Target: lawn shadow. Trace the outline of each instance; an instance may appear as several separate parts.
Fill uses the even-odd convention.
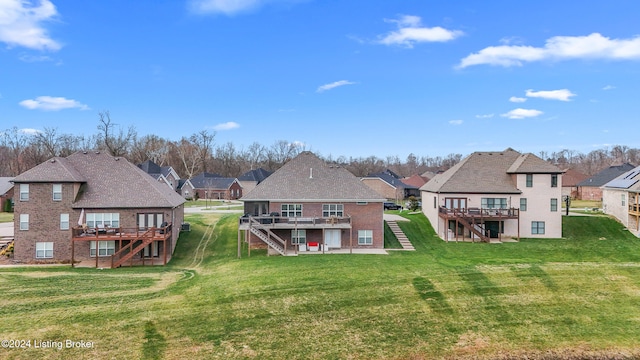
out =
[[[449,314],[453,314],[453,309],[449,306],[444,295],[440,292],[436,290],[433,284],[430,280],[423,277],[417,277],[413,279],[413,285],[420,297],[427,302],[431,309],[437,312]]]
[[[520,268],[514,269],[517,277],[523,279],[528,279],[535,278],[539,280],[547,289],[552,290],[556,290],[557,286],[550,275],[545,272],[538,264],[533,264],[527,268]]]
[[[144,340],[142,350],[142,359],[149,360],[155,360],[163,358],[163,354],[165,350],[167,345],[166,340],[158,331],[155,325],[152,321],[146,321],[144,328]]]
[[[488,296],[499,295],[503,292],[493,283],[490,280],[484,273],[474,268],[469,268],[458,271],[458,275],[471,287],[471,294],[472,294],[484,297]]]

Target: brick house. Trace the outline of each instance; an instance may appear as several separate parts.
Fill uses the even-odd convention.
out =
[[[522,154],[510,148],[500,152],[475,152],[450,169],[434,177],[422,187],[422,210],[440,237],[445,240],[467,240],[496,241],[508,238],[560,238],[562,234],[562,213],[561,208],[562,170],[530,153]]]
[[[220,175],[212,173],[204,172],[188,180],[193,187],[194,195],[201,199],[226,200],[235,200],[241,198],[243,193],[242,188],[237,178],[233,178],[223,177]]]
[[[307,251],[335,252],[348,250],[355,253],[360,249],[384,249],[383,203],[386,199],[365,185],[356,177],[343,167],[326,163],[311,152],[305,151],[284,165],[243,197],[245,215],[241,218],[238,232],[239,250],[242,237],[252,246],[266,243],[270,252],[289,255]]]
[[[55,157],[13,178],[16,190],[14,225],[15,242],[14,259],[23,262],[76,262],[86,260],[94,261],[97,268],[100,261],[114,267],[142,262],[166,264],[175,248],[184,215],[183,198],[167,186],[157,181],[123,158],[114,157],[100,152],[77,152],[65,158]]]
[[[631,232],[636,236],[640,237],[640,166],[626,172],[605,184],[602,188],[603,200],[603,212],[616,218]]]
[[[596,174],[578,183],[577,188],[578,194],[577,198],[581,200],[589,200],[602,201],[603,197],[602,186],[626,172],[631,170],[635,167],[627,162],[625,164],[609,166]]]
[[[575,200],[578,196],[578,184],[589,177],[575,169],[565,169],[563,173],[562,194],[563,198],[567,196]]]
[[[406,185],[405,183],[401,181],[401,177],[388,169],[383,172],[370,174],[362,178],[361,181],[370,188],[380,195],[388,199],[397,201],[408,197],[406,190],[408,188],[415,188],[415,187]]]
[[[252,190],[260,183],[273,173],[262,168],[259,168],[248,171],[240,176],[238,180],[243,189],[243,193],[247,194]]]

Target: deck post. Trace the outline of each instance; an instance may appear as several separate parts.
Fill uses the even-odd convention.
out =
[[[352,254],[353,246],[352,242],[353,238],[353,229],[351,226],[349,234],[350,236],[350,240],[349,238],[350,244],[350,254]],[[384,224],[383,226],[383,231],[384,229]],[[384,234],[384,231],[383,232]]]
[[[75,246],[75,242],[72,238],[72,248],[71,261],[71,265],[73,269],[75,267],[74,262],[74,254]]]
[[[99,242],[96,240],[95,243],[95,252],[96,264],[96,268],[98,268],[98,262],[99,246]],[[97,239],[98,235],[97,237],[97,231],[96,233],[96,238]]]
[[[241,256],[241,236],[242,230],[239,229],[238,231],[237,240],[238,241],[237,248],[237,257],[240,258]]]

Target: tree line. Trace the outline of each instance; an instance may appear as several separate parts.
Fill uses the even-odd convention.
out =
[[[255,142],[246,147],[237,148],[232,142],[216,144],[214,131],[203,130],[174,141],[152,134],[140,136],[134,126],[123,128],[113,121],[109,112],[105,111],[98,114],[98,122],[95,133],[90,135],[80,135],[60,133],[57,128],[48,127],[41,131],[26,132],[15,127],[0,132],[0,176],[15,176],[53,157],[65,157],[77,151],[105,151],[114,156],[124,157],[136,165],[149,159],[161,166],[172,166],[181,177],[190,178],[202,172],[212,172],[227,177],[237,177],[249,170],[260,168],[274,171],[301,152],[307,150],[304,144],[282,140],[266,145]],[[402,176],[408,176],[430,172],[444,171],[458,163],[463,158],[463,154],[450,154],[446,156],[419,156],[412,153],[403,159],[397,156],[388,156],[384,158],[373,156],[366,157],[326,156],[319,155],[329,162],[341,165],[359,177],[389,169]],[[592,175],[612,164],[628,162],[634,165],[640,164],[640,149],[618,145],[608,148],[594,150],[586,154],[571,150],[552,152],[542,151],[536,155],[564,169],[573,168],[588,175]]]

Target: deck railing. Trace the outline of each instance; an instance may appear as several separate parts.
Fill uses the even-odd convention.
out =
[[[498,217],[515,218],[519,217],[519,208],[492,209],[478,208],[465,208],[451,209],[444,207],[440,207],[438,213],[451,216],[470,217],[476,217],[493,218]]]
[[[113,240],[119,240],[117,239],[128,240],[141,237],[144,234],[150,231],[151,236],[157,239],[165,239],[170,237],[172,230],[172,225],[169,224],[163,227],[137,228],[139,227],[94,227],[90,228],[86,227],[78,226],[72,228],[72,238],[78,240],[92,240],[96,239]]]
[[[295,226],[299,225],[301,226],[310,225],[314,226],[319,225],[328,225],[351,224],[351,216],[339,217],[334,216],[330,217],[287,217],[266,215],[262,216],[245,216],[240,217],[239,222],[240,225],[249,225],[252,220],[253,219],[263,225],[270,225],[274,226],[283,225]]]

